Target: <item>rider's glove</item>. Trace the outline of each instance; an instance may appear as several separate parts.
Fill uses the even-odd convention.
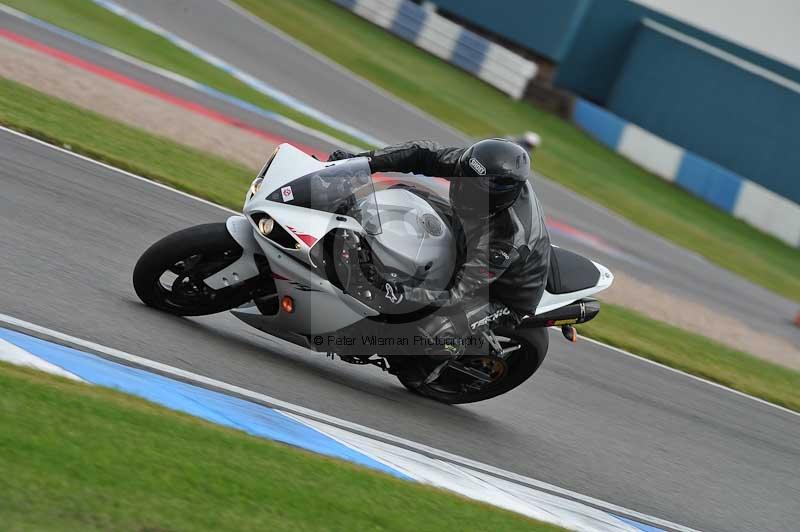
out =
[[[344,150],[338,149],[331,153],[328,159],[328,162],[341,160],[356,157],[356,154],[351,153]]]

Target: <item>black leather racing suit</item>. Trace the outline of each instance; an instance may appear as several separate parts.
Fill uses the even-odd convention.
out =
[[[438,306],[461,309],[460,315],[467,318],[452,321],[473,328],[476,321],[508,314],[502,305],[521,315],[532,313],[537,306],[545,287],[548,271],[550,248],[549,236],[545,227],[543,211],[529,181],[512,207],[495,214],[488,219],[460,219],[465,245],[463,262],[450,289],[442,291],[403,287],[406,300],[424,303],[432,303]],[[459,158],[466,148],[444,147],[429,141],[414,141],[361,154],[370,157],[371,172],[399,172],[441,177],[450,180],[458,179],[462,174],[459,164]]]

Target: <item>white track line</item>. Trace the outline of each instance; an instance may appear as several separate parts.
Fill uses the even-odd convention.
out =
[[[207,205],[218,208],[233,214],[239,214],[241,213],[204,199],[179,190],[166,185],[113,166],[108,164],[74,152],[4,126],[0,125],[0,131],[8,133],[65,154],[101,167],[147,183],[153,186],[164,189]]]
[[[58,341],[143,368],[151,369],[161,374],[176,377],[182,380],[231,393],[241,397],[250,399],[274,408],[309,418],[330,425],[368,436],[456,464],[558,495],[649,524],[681,532],[698,532],[693,529],[641,513],[534,479],[463,457],[400,437],[332,416],[244,388],[149,359],[66,334],[0,313],[0,323],[22,332],[32,333],[51,340]]]
[[[238,13],[266,31],[275,35],[289,44],[301,50],[341,74],[387,99],[411,113],[421,118],[459,138],[466,144],[472,140],[462,132],[457,130],[393,94],[375,84],[347,69],[340,64],[267,22],[230,0],[216,0],[221,4]]]
[[[369,145],[382,146],[386,143],[312,106],[252,75],[238,68],[219,57],[214,55],[129,9],[110,0],[91,0],[96,4],[140,27],[164,38],[170,42],[206,62],[224,71],[253,89],[303,114],[339,131],[347,134],[364,142]]]
[[[618,353],[634,358],[645,363],[659,367],[669,371],[709,385],[719,389],[724,390],[744,398],[746,398],[766,406],[774,408],[791,415],[800,417],[800,413],[762,399],[711,381],[702,378],[671,367],[629,352],[594,339],[583,336],[581,339]]]
[[[179,74],[146,62],[122,52],[48,23],[4,4],[0,3],[0,11],[29,23],[38,28],[85,46],[94,51],[100,52],[159,76],[163,77],[213,99],[250,111],[247,106],[251,105],[263,111],[262,117],[326,143],[344,148],[352,152],[361,152],[363,148],[348,143],[331,135],[300,123],[277,112],[265,110],[256,105],[231,96],[227,99],[219,97],[220,91]]]
[[[233,214],[241,214],[241,213],[201,198],[110,165],[73,152],[1,125],[0,130],[82,160],[169,191],[194,200],[209,206],[215,207]],[[645,358],[624,350],[584,336],[581,339],[610,350],[619,353],[684,376],[696,381],[701,382],[776,409],[795,416],[800,416],[800,413],[728,387]]]

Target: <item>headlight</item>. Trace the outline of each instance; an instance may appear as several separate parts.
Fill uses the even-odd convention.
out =
[[[251,197],[255,195],[261,188],[263,182],[263,178],[259,177],[252,182],[252,183],[249,190],[249,196]]]
[[[259,233],[266,237],[271,233],[274,227],[274,220],[267,216],[260,219],[257,225]]]

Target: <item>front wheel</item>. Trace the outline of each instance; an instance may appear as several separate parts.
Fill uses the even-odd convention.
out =
[[[203,280],[209,276],[235,262],[242,254],[242,247],[230,236],[225,223],[211,223],[192,227],[174,233],[160,240],[147,249],[137,262],[133,274],[133,285],[138,296],[145,304],[176,315],[187,316],[197,316],[218,313],[238,306],[248,299],[249,291],[243,286],[233,286],[215,290],[206,285]]]
[[[514,330],[499,330],[495,332],[503,348],[520,346],[503,359],[492,356],[466,355],[458,360],[466,366],[473,368],[491,376],[491,383],[478,382],[464,373],[446,368],[435,381],[425,384],[424,379],[439,362],[421,356],[419,364],[398,373],[398,378],[403,385],[413,392],[444,403],[459,404],[482,401],[504,394],[520,385],[536,372],[545,358],[549,345],[549,337],[546,327]]]

